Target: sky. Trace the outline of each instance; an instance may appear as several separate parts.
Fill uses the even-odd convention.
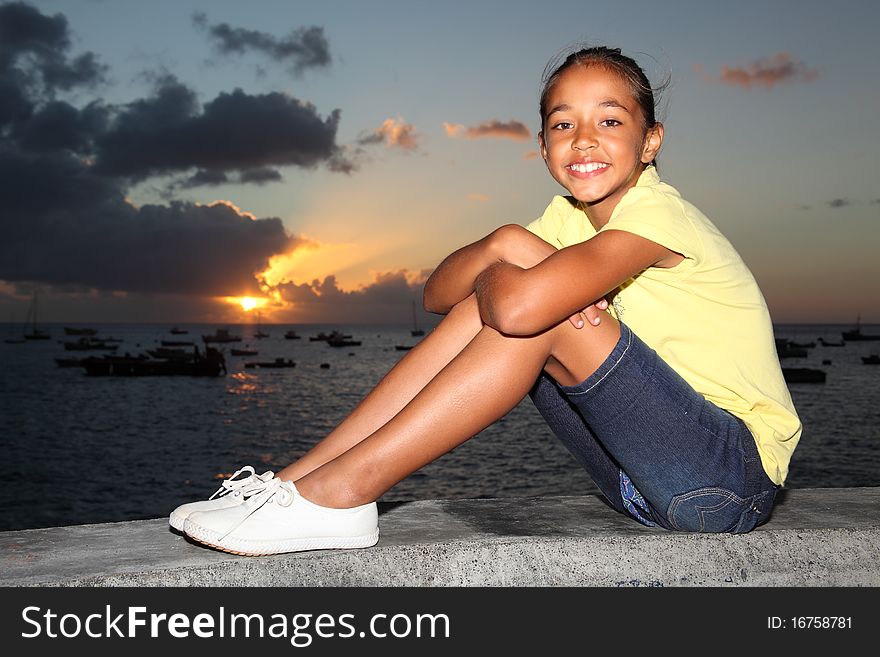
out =
[[[408,323],[426,276],[447,254],[507,223],[527,223],[541,214],[554,195],[562,192],[537,156],[538,98],[543,67],[560,51],[580,43],[620,47],[639,61],[654,84],[668,83],[660,97],[660,117],[667,129],[659,163],[660,175],[706,214],[733,243],[758,279],[775,322],[880,322],[880,193],[873,159],[880,144],[876,125],[880,110],[879,4],[859,2],[640,2],[424,2],[157,0],[33,0],[0,3],[0,321],[23,321],[35,290],[39,291],[39,319],[48,322],[247,322],[240,298],[251,297],[265,323]]]

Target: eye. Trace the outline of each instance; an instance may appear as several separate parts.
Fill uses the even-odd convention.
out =
[[[606,120],[600,121],[600,125],[607,127],[614,127],[622,125],[621,121],[614,119],[604,119]]]
[[[564,130],[572,128],[573,126],[574,125],[569,122],[563,122],[556,123],[553,127],[554,130]]]

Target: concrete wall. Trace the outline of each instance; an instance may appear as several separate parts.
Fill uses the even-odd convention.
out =
[[[235,556],[205,548],[168,529],[166,519],[7,532],[0,533],[0,586],[621,586],[880,586],[880,488],[786,490],[781,492],[769,523],[746,535],[682,534],[647,528],[621,517],[595,497],[570,497],[416,502],[380,505],[380,543],[367,550],[321,551],[254,558]]]

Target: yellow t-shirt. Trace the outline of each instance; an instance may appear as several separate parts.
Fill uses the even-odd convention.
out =
[[[602,231],[621,230],[639,235],[684,256],[683,262],[669,269],[651,267],[623,284],[612,302],[611,313],[626,324],[698,392],[723,409],[742,419],[753,435],[765,470],[770,479],[781,486],[787,476],[790,457],[803,431],[781,371],[768,309],[755,279],[731,244],[697,208],[681,198],[676,189],[660,181],[654,166],[649,166],[618,204]],[[541,217],[526,228],[559,249],[587,240],[597,233],[575,198],[556,196]]]

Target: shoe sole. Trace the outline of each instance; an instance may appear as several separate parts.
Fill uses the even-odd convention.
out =
[[[365,535],[349,537],[318,537],[256,541],[232,538],[223,538],[221,534],[196,525],[191,522],[186,522],[184,526],[185,533],[194,540],[202,544],[227,553],[245,556],[263,556],[294,552],[328,549],[348,549],[372,547],[379,541],[379,529]]]
[[[169,526],[178,531],[183,532],[185,523],[187,516],[173,512],[169,515]]]

